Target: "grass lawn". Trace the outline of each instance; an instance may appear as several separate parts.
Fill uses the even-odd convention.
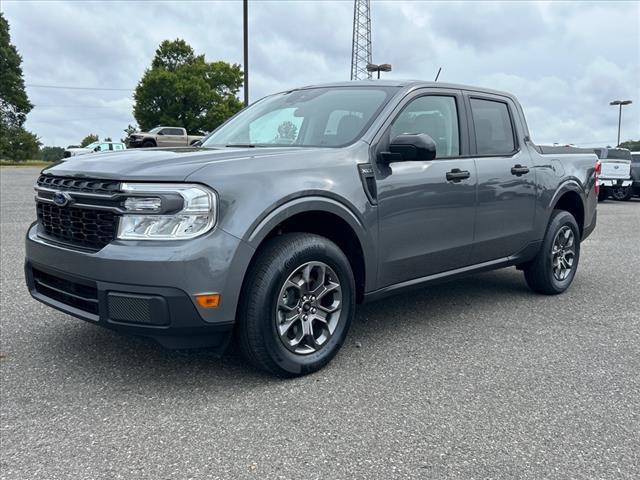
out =
[[[43,167],[48,166],[52,164],[52,162],[48,162],[40,160],[28,160],[19,162],[11,160],[0,160],[0,167]]]

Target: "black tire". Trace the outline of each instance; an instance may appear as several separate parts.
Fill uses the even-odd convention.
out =
[[[346,337],[355,312],[355,283],[349,261],[339,247],[325,237],[304,233],[289,233],[275,237],[267,242],[258,252],[246,276],[241,295],[237,321],[236,340],[242,354],[252,365],[281,377],[293,377],[312,373],[322,368],[336,355]],[[292,351],[282,338],[277,326],[281,297],[285,283],[294,275],[310,263],[320,263],[328,267],[331,276],[336,275],[341,294],[338,302],[341,307],[336,318],[335,330],[316,351],[303,354]],[[295,326],[299,332],[303,331],[302,317]],[[295,302],[297,312],[301,303]],[[303,299],[299,293],[299,302]],[[318,295],[318,306],[321,301]]]
[[[603,201],[607,199],[609,195],[609,193],[608,189],[604,187],[600,187],[598,197],[598,202]]]
[[[150,140],[147,140],[143,142],[142,147],[145,148],[152,148],[156,147],[156,143],[155,142]]]
[[[627,201],[631,199],[633,195],[633,188],[630,186],[626,187],[620,187],[612,188],[611,195],[614,200],[621,201]]]
[[[578,266],[580,254],[580,230],[574,217],[569,212],[561,210],[553,210],[541,248],[536,257],[523,267],[525,278],[528,285],[533,291],[543,294],[550,295],[560,294],[570,286],[575,276]],[[558,236],[567,232],[566,227],[572,232],[574,251],[570,268],[566,272],[567,277],[560,279],[556,276],[557,272],[554,267],[554,245]],[[563,249],[562,258],[563,262],[567,261]]]

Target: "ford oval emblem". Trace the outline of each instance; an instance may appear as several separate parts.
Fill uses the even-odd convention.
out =
[[[53,196],[53,202],[58,206],[63,207],[67,205],[71,200],[71,198],[69,194],[65,192],[56,192]]]
[[[616,165],[615,164],[614,169],[618,169],[619,167],[620,166]]]

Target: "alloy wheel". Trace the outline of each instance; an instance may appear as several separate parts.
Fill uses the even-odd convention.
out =
[[[339,321],[342,305],[342,290],[338,277],[332,268],[322,262],[314,261],[300,266],[287,278],[279,293],[276,309],[276,330],[282,342],[287,349],[297,354],[304,355],[316,352],[325,346],[335,331]]]
[[[616,187],[611,190],[611,196],[616,200],[623,200],[627,197],[628,189],[631,187]]]
[[[570,274],[574,264],[576,253],[576,245],[574,233],[570,226],[565,225],[557,232],[552,245],[552,258],[553,274],[556,280],[563,281],[567,279]]]

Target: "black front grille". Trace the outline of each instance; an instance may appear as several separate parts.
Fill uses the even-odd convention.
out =
[[[49,274],[36,269],[32,269],[33,278],[35,290],[42,295],[65,304],[79,309],[95,315],[99,315],[99,305],[97,288],[92,284],[84,284],[78,283]]]
[[[119,181],[107,180],[83,179],[64,177],[57,177],[46,175],[41,175],[36,182],[39,187],[50,188],[56,190],[62,190],[74,192],[80,192],[104,194],[111,194],[119,192]]]
[[[59,241],[93,250],[99,250],[116,238],[117,216],[112,212],[89,209],[69,207],[59,207],[50,203],[37,202],[37,217],[45,235]]]
[[[99,250],[108,244],[116,237],[117,223],[117,215],[107,207],[117,207],[121,201],[116,197],[111,196],[119,192],[120,182],[112,180],[82,179],[77,178],[42,175],[37,180],[36,190],[38,190],[37,215],[40,226],[40,235],[51,240],[94,251]],[[82,207],[71,205],[65,206],[59,206],[53,203],[54,192],[69,192],[81,198],[77,203],[84,203]],[[88,196],[82,199],[82,194],[90,194],[99,196]]]

